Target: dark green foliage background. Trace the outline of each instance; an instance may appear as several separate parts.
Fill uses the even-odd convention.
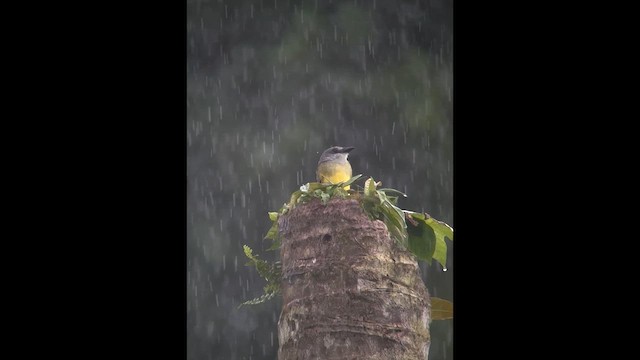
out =
[[[248,244],[261,259],[276,260],[277,252],[266,252],[271,242],[262,240],[271,223],[266,212],[278,210],[294,190],[307,181],[315,181],[315,166],[320,153],[331,145],[356,146],[350,157],[355,174],[364,174],[409,195],[399,200],[399,208],[425,212],[453,226],[452,101],[452,1],[437,1],[289,1],[284,0],[188,1],[187,6],[187,174],[188,178],[187,291],[187,335],[188,359],[275,359],[277,351],[277,322],[282,300],[236,309],[240,302],[260,296],[265,284],[253,268],[246,267],[242,244]],[[453,243],[449,241],[448,272],[443,272],[439,264],[420,264],[431,295],[452,300]],[[452,359],[452,321],[433,322],[430,359]]]

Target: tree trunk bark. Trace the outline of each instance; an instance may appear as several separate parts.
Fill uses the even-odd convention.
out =
[[[430,298],[422,279],[414,256],[400,247],[390,236],[383,222],[370,220],[356,200],[333,198],[324,206],[318,199],[299,206],[279,219],[281,245],[283,307],[279,321],[279,360],[326,359],[427,359],[429,348]]]

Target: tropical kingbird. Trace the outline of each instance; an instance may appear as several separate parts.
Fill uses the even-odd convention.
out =
[[[335,184],[341,182],[349,180],[352,176],[352,169],[350,164],[347,159],[350,151],[354,150],[354,147],[345,147],[333,146],[323,152],[319,160],[316,173],[318,182],[326,184],[329,183]],[[350,186],[345,186],[344,189],[349,190]]]

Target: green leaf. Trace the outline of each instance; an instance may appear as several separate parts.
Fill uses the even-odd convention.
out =
[[[438,236],[437,231],[436,233],[436,237],[435,250],[433,256],[433,258],[439,262],[443,268],[446,268],[447,246],[442,236]]]
[[[361,177],[362,177],[362,174],[360,174],[354,176],[348,180],[347,181],[336,184],[337,185],[339,185],[339,187],[343,187],[351,184],[355,181]]]
[[[397,208],[384,192],[375,189],[377,185],[371,177],[365,184],[365,195],[362,199],[362,204],[363,208],[371,218],[383,220],[390,234],[395,240],[406,248],[408,246],[406,226],[404,215],[401,209]]]
[[[364,195],[367,196],[375,196],[376,192],[376,185],[374,179],[371,177],[365,181],[364,190]]]
[[[398,199],[399,198],[395,196],[391,196],[387,195],[387,198],[390,203],[395,206],[397,206]]]
[[[298,203],[298,199],[300,198],[303,193],[301,190],[296,190],[298,191],[293,192],[290,198],[290,200],[288,204],[286,206],[289,210],[294,208],[297,203]]]
[[[277,212],[269,212],[269,217],[273,222],[271,227],[263,239],[269,239],[273,240],[272,245],[266,251],[271,251],[280,248],[281,244],[280,237],[279,239],[278,216],[279,216]]]
[[[348,191],[346,190],[342,187],[336,187],[330,195],[331,196],[336,196],[342,198],[347,198],[349,195]]]
[[[407,197],[407,195],[395,189],[387,188],[382,188],[378,190],[387,193],[389,192],[401,194],[403,197]]]
[[[270,263],[264,260],[258,259],[257,255],[253,255],[251,248],[246,245],[243,245],[243,249],[246,257],[250,260],[247,264],[247,266],[255,266],[258,274],[268,282],[264,289],[265,294],[258,298],[242,303],[239,307],[243,305],[252,305],[264,302],[272,298],[280,292],[280,281],[282,277],[281,263],[278,261],[274,263]]]
[[[385,204],[383,204],[383,209],[385,209],[388,216],[392,221],[397,228],[401,229],[406,229],[406,223],[404,217],[401,213],[397,211],[397,208],[389,203]]]
[[[401,228],[396,225],[387,215],[388,214],[383,214],[383,220],[391,236],[399,243],[406,248],[408,246],[407,241],[407,235],[405,231]]]
[[[437,235],[441,235],[440,236],[449,238],[449,240],[453,241],[453,228],[452,228],[447,224],[445,222],[439,221],[435,219],[430,217],[426,221],[427,224],[433,228]]]
[[[453,318],[453,303],[449,301],[435,297],[431,297],[431,320],[445,320]]]
[[[403,217],[400,217],[396,211],[388,206],[383,205],[379,208],[381,208],[385,224],[391,235],[402,245],[406,248],[408,247],[406,225]]]
[[[394,221],[399,228],[406,228],[405,216],[403,211],[394,205],[387,197],[383,192],[378,191],[379,198],[381,199],[383,208],[387,210],[394,220]]]
[[[249,246],[245,245],[243,245],[243,249],[245,256],[251,260],[255,260],[254,256],[252,254],[252,250]]]
[[[311,193],[319,189],[322,189],[326,187],[328,185],[315,182],[311,182],[301,186],[301,188],[300,189],[304,192]],[[303,190],[303,186],[306,189],[304,190]]]
[[[248,245],[243,245],[244,253],[251,261],[246,265],[251,266],[255,266],[260,276],[269,282],[279,281],[279,276],[276,275],[280,272],[280,267],[279,262],[274,263],[270,263],[264,260],[260,259],[255,255],[252,254],[252,249],[247,246]]]
[[[273,251],[279,249],[281,246],[281,241],[279,237],[278,238],[274,240],[273,244],[267,249],[265,250],[269,251]]]
[[[450,226],[443,222],[434,219],[430,217],[425,220],[425,223],[431,227],[434,231],[436,238],[436,246],[433,257],[435,259],[440,263],[443,268],[446,268],[447,245],[444,239],[446,237],[453,241],[453,230]]]
[[[413,218],[417,220],[426,220],[425,214],[424,213],[420,213],[407,210],[403,210],[404,213],[409,215]]]
[[[435,236],[435,249],[432,257],[438,261],[443,266],[441,267],[446,268],[447,249],[447,245],[445,241],[445,237],[453,241],[453,229],[446,223],[437,220],[424,213],[420,213],[404,210],[404,213],[410,215],[413,219],[424,223],[433,229]]]
[[[421,259],[426,261],[430,264],[436,248],[436,236],[432,228],[425,223],[424,220],[414,218],[415,222],[414,226],[412,222],[407,223],[408,243],[408,250]]]
[[[275,250],[279,248],[281,244],[279,237],[278,220],[279,215],[278,212],[269,212],[269,219],[273,222],[271,227],[263,239],[270,239],[274,241],[272,245],[266,250]]]
[[[279,293],[277,292],[268,292],[257,298],[241,303],[237,308],[239,308],[243,306],[244,305],[255,305],[266,302]]]
[[[264,239],[268,239],[277,240],[278,236],[278,224],[277,222],[273,222],[273,223],[267,234],[265,235]]]

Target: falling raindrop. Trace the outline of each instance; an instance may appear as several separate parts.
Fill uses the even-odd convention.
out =
[[[258,181],[259,191],[262,192],[261,181],[261,177],[260,173],[256,174],[258,175]]]

